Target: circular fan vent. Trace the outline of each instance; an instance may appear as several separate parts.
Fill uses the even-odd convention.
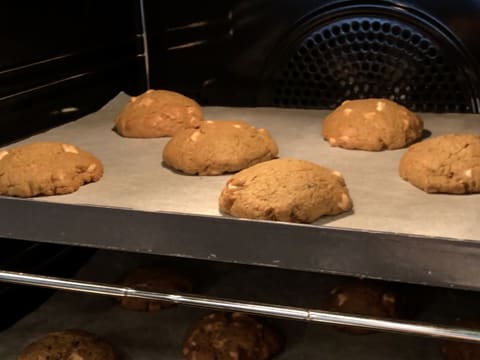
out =
[[[273,84],[272,101],[275,106],[311,108],[334,108],[346,99],[377,97],[386,97],[403,104],[416,111],[439,112],[476,112],[472,83],[466,74],[462,53],[452,53],[449,41],[438,41],[427,32],[398,20],[394,20],[379,16],[359,17],[355,16],[334,21],[319,27],[290,46],[287,55],[274,72],[271,79]]]

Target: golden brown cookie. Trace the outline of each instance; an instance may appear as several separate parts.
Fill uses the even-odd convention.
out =
[[[124,279],[121,281],[121,285],[139,290],[155,292],[192,292],[192,283],[190,279],[183,275],[171,269],[155,267],[148,268],[138,268],[126,275]],[[144,299],[128,298],[120,298],[120,304],[126,309],[131,310],[152,312],[171,307],[176,305],[171,302],[157,301]]]
[[[467,134],[449,134],[425,140],[417,144],[412,145],[403,156],[400,162],[399,171],[401,177],[411,183],[415,186],[429,193],[444,193],[459,194],[476,193],[480,192],[480,136]]]
[[[132,97],[129,102],[115,120],[115,129],[121,136],[135,138],[152,138],[169,136],[173,136],[178,130],[198,126],[203,117],[201,108],[197,102],[187,97],[175,92],[164,90],[149,90],[137,97]]]
[[[349,149],[357,149],[370,151],[391,150],[405,147],[421,137],[423,130],[423,121],[406,108],[387,99],[362,99],[360,100],[346,100],[324,119],[322,132],[323,136],[331,145]]]
[[[79,189],[82,185],[99,180],[103,174],[103,167],[100,161],[90,154],[71,144],[55,142],[38,142],[32,144],[0,151],[0,195],[23,197],[31,197],[39,195],[54,195],[71,193]]]
[[[64,330],[50,333],[29,345],[23,350],[17,358],[17,360],[118,360],[119,358],[115,351],[109,343],[97,336],[81,330]]]
[[[203,121],[198,128],[181,130],[167,143],[163,151],[163,159],[166,165],[188,174],[209,175],[217,175],[230,172],[235,172],[260,162],[272,159],[278,154],[278,146],[266,129],[258,129],[242,121]]]
[[[455,341],[443,341],[442,344],[441,349],[444,360],[476,360],[480,359],[480,344],[476,343],[465,342]],[[480,321],[468,320],[458,320],[455,325],[459,327],[480,331]]]
[[[234,359],[243,360],[267,360],[271,358],[280,351],[281,345],[280,337],[270,329],[266,327],[252,317],[238,312],[230,313],[215,312],[205,316],[192,327],[184,342],[182,352],[185,359],[190,360],[230,360]]]
[[[348,283],[333,289],[330,294],[329,305],[329,310],[335,312],[360,315],[369,316],[377,318],[394,318],[397,316],[396,301],[394,294],[378,287],[363,281]],[[342,326],[336,326],[339,328],[353,334],[367,334],[375,331],[370,329]]]
[[[244,170],[236,174],[228,180],[219,198],[219,207],[222,212],[236,217],[306,223],[312,222],[324,215],[335,215],[352,209],[352,202],[343,178],[339,172],[330,170],[308,161],[289,158],[283,158],[264,162]]]

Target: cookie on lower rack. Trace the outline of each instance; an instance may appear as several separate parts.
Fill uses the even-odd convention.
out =
[[[197,128],[181,130],[167,143],[163,151],[163,159],[166,165],[187,174],[196,175],[216,175],[235,172],[261,162],[272,159],[278,154],[278,146],[267,130],[261,128],[257,129],[243,121],[219,121],[203,121]]]
[[[249,360],[269,360],[281,350],[281,340],[279,335],[252,317],[238,312],[230,313],[214,312],[205,316],[195,323],[184,341],[182,352],[185,359],[190,360],[230,360],[234,359]]]
[[[144,268],[138,268],[127,274],[120,283],[121,285],[139,290],[155,292],[192,292],[192,281],[186,276],[172,269],[161,267],[146,267]],[[130,297],[120,298],[120,303],[123,308],[130,310],[152,312],[171,307],[176,305],[170,302],[131,298]]]
[[[405,147],[421,137],[423,130],[423,124],[422,120],[406,108],[390,100],[374,98],[370,99],[350,100],[345,101],[336,109],[326,117],[323,123],[322,132],[324,139],[328,141],[331,146],[336,146],[348,149],[355,149],[371,151],[391,150]]]
[[[480,344],[476,343],[465,342],[457,341],[442,341],[441,346],[442,355],[445,360],[475,360],[480,359]],[[460,320],[455,323],[455,326],[480,331],[480,320]]]
[[[361,280],[344,284],[333,289],[330,294],[329,303],[329,310],[335,312],[360,315],[369,316],[377,318],[395,318],[397,315],[396,300],[394,294],[370,283]],[[353,334],[366,334],[374,332],[373,330],[362,328],[344,326],[338,325],[338,328]]]
[[[91,154],[71,144],[56,142],[39,142],[0,151],[0,195],[23,197],[32,197],[42,195],[54,195],[72,193],[79,189],[82,185],[99,180],[103,174],[103,167],[101,162]]]
[[[399,169],[400,176],[415,186],[429,193],[442,193],[459,194],[476,193],[480,192],[480,136],[469,134],[449,134],[428,139],[413,145],[406,152],[401,159]]]
[[[129,102],[115,120],[115,129],[121,136],[133,138],[152,138],[169,136],[173,136],[178,130],[198,126],[203,117],[202,109],[196,101],[176,92],[164,90],[149,90],[137,97],[132,97]]]
[[[221,212],[237,217],[245,218],[307,223],[313,222],[323,215],[336,215],[351,210],[353,205],[343,178],[339,172],[328,169],[308,161],[289,158],[284,158],[265,162],[255,165],[236,174],[228,180],[219,198],[219,207]]]
[[[65,331],[52,332],[48,334],[27,346],[18,356],[16,360],[119,360],[120,358],[110,344],[105,340],[93,334],[80,330],[63,330]]]

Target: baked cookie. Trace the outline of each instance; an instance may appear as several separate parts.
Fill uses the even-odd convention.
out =
[[[118,360],[119,357],[109,343],[97,336],[81,330],[64,330],[50,333],[29,345],[23,350],[17,358],[17,360],[38,360],[42,359],[49,360]]]
[[[341,286],[335,288],[330,292],[329,305],[329,310],[335,312],[360,315],[369,316],[377,318],[395,318],[397,315],[396,300],[393,293],[384,290],[367,282],[361,281],[355,281],[357,282],[347,283]],[[355,334],[366,334],[374,332],[374,330],[362,328],[353,327],[338,325],[337,327],[350,333]]]
[[[249,360],[266,360],[271,358],[280,351],[281,345],[280,337],[270,329],[266,327],[250,316],[238,312],[230,313],[215,312],[205,316],[192,327],[184,342],[182,352],[185,359],[190,360],[230,360],[234,359]]]
[[[272,159],[278,154],[278,146],[266,129],[258,129],[242,121],[203,121],[197,128],[180,130],[165,146],[163,152],[163,159],[166,165],[187,174],[210,175],[217,175],[230,172],[235,172],[260,162]]]
[[[171,269],[155,267],[148,268],[138,268],[126,275],[124,279],[121,281],[121,285],[139,290],[156,292],[192,292],[192,283],[190,279],[183,275]],[[174,306],[176,303],[143,299],[129,298],[120,298],[121,306],[129,310],[153,312]]]
[[[411,183],[415,186],[429,193],[446,193],[457,194],[476,193],[480,192],[480,136],[467,134],[449,134],[425,140],[417,144],[412,145],[403,156],[400,162],[399,171],[401,177]]]
[[[338,146],[347,149],[357,149],[371,151],[391,150],[405,147],[421,137],[423,130],[423,121],[406,108],[387,99],[362,99],[360,100],[347,100],[325,118],[322,131],[324,139],[328,141],[331,146]]]
[[[465,342],[455,341],[443,341],[441,347],[442,355],[445,360],[475,360],[480,359],[480,344],[476,343]],[[464,320],[459,320],[455,325],[459,327],[466,328],[470,328],[473,330],[480,331],[480,321]]]
[[[103,167],[100,161],[89,153],[73,145],[59,142],[39,142],[27,145],[0,151],[0,194],[19,197],[33,197],[39,195],[50,195],[65,194],[75,192],[81,186],[88,183],[97,181],[103,176]]]
[[[312,222],[324,215],[335,215],[352,209],[352,202],[343,178],[339,172],[330,170],[308,161],[289,158],[283,158],[269,161],[255,165],[236,174],[227,182],[219,198],[219,207],[222,212],[236,217],[306,223]]]
[[[151,138],[171,136],[181,129],[198,126],[203,117],[201,108],[198,103],[191,99],[175,92],[163,90],[149,90],[139,96],[131,98],[129,102],[115,120],[115,129],[121,136],[133,138]]]

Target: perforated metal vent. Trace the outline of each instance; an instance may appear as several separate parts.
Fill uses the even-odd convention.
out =
[[[283,63],[272,77],[273,83],[273,102],[276,106],[318,108],[334,108],[346,99],[376,97],[389,98],[403,104],[416,111],[449,112],[476,112],[476,107],[471,82],[466,73],[462,54],[453,52],[447,40],[443,43],[421,29],[398,20],[370,16],[345,18],[334,21],[319,27],[292,45]]]

